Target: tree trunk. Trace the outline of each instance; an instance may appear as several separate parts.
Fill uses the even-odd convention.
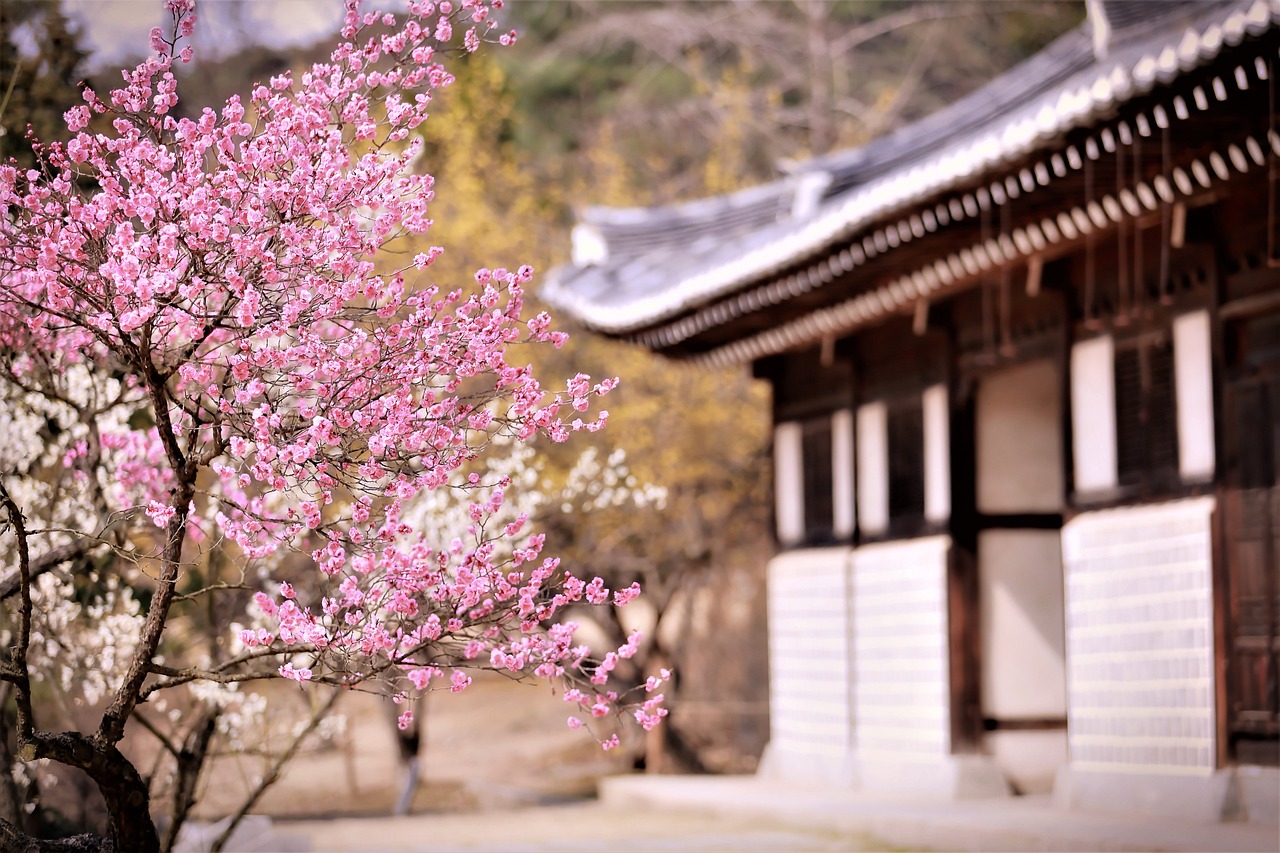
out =
[[[173,798],[173,808],[172,819],[166,829],[162,845],[163,851],[172,851],[182,827],[196,799],[197,784],[207,756],[209,744],[216,729],[218,714],[217,709],[206,709],[186,740],[176,758],[176,782]]]
[[[810,155],[818,156],[828,152],[834,146],[835,136],[833,123],[832,70],[831,46],[829,40],[830,26],[829,22],[830,8],[827,0],[807,0],[803,7],[807,18],[808,56],[810,68],[809,133]]]
[[[670,771],[669,764],[670,719],[645,733],[644,750],[644,769],[647,774],[659,774]],[[659,649],[655,633],[655,642],[646,662],[654,672],[671,666],[671,660],[665,652]],[[674,696],[674,683],[669,683],[665,686],[668,696]]]
[[[98,772],[89,771],[105,800],[108,812],[108,833],[115,850],[148,853],[160,851],[160,840],[150,812],[150,795],[147,785],[135,768],[113,745],[104,752],[102,761],[98,763]]]
[[[425,695],[413,702],[414,720],[406,730],[395,729],[398,748],[398,760],[403,780],[400,794],[394,807],[393,814],[397,816],[407,815],[411,812],[413,800],[420,782],[420,770],[421,764],[419,755],[423,736],[423,726],[427,707]],[[395,706],[389,705],[393,714]]]
[[[108,840],[111,846],[103,848],[134,853],[159,853],[160,841],[150,811],[150,796],[148,786],[129,760],[113,745],[107,745],[78,733],[67,732],[55,734],[36,732],[30,740],[19,747],[19,757],[25,760],[48,758],[82,770],[94,781],[104,799],[108,814]]]

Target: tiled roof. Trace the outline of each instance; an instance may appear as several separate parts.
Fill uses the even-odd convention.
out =
[[[565,275],[573,276],[572,287],[575,298],[589,304],[626,307],[669,281],[674,270],[688,268],[692,263],[720,263],[719,248],[735,245],[743,238],[791,216],[798,180],[789,178],[734,193],[686,203],[652,208],[622,208],[590,207],[583,212],[574,235],[576,256],[583,253],[582,245],[601,243],[607,252],[607,262],[557,270],[555,280],[568,284]]]
[[[595,263],[581,263],[555,271],[542,292],[548,300],[596,329],[622,335],[660,323],[782,270],[845,239],[876,220],[975,179],[1107,114],[1119,105],[1212,60],[1227,46],[1263,32],[1280,22],[1280,0],[1225,0],[1157,3],[1128,0],[1099,0],[1111,24],[1110,41],[1100,44],[1086,27],[1072,31],[1021,65],[945,109],[864,146],[802,163],[789,178],[739,193],[672,207],[607,211],[594,208],[578,227],[598,240]]]

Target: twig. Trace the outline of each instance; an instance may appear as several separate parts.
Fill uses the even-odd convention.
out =
[[[328,714],[341,694],[339,690],[334,689],[331,693],[327,701],[314,710],[307,724],[290,745],[276,760],[235,814],[230,819],[226,827],[210,848],[212,853],[220,853],[241,821],[268,788],[278,780],[281,769],[294,757],[305,740]]]

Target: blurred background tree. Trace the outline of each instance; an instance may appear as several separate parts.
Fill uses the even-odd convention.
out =
[[[47,142],[67,137],[63,116],[67,109],[82,102],[79,83],[84,79],[84,65],[88,54],[79,41],[74,27],[56,0],[3,0],[0,4],[0,163],[15,158],[23,167],[31,167],[36,162],[26,133],[29,126],[37,138]]]
[[[607,142],[633,167],[642,166],[646,184],[660,203],[704,194],[704,165],[709,151],[733,145],[742,164],[735,181],[747,184],[775,177],[780,163],[862,143],[957,99],[1040,48],[1083,19],[1084,3],[963,0],[664,0],[657,2],[538,1],[513,5],[512,13],[524,40],[500,59],[520,74],[514,77],[521,117],[521,145],[545,163],[577,163],[598,142]],[[587,195],[574,203],[600,202]],[[725,96],[735,90],[744,101]]]

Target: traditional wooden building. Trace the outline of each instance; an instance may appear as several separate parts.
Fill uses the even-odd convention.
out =
[[[777,555],[769,569],[771,740],[761,772],[877,788],[970,796],[1053,790],[1063,805],[1276,821],[1280,795],[1280,137],[1277,132],[1280,0],[1157,3],[1089,0],[1087,23],[960,102],[864,146],[802,163],[779,181],[728,195],[663,208],[586,210],[574,232],[574,262],[549,281],[545,296],[592,328],[694,363],[746,363],[773,387]]]

